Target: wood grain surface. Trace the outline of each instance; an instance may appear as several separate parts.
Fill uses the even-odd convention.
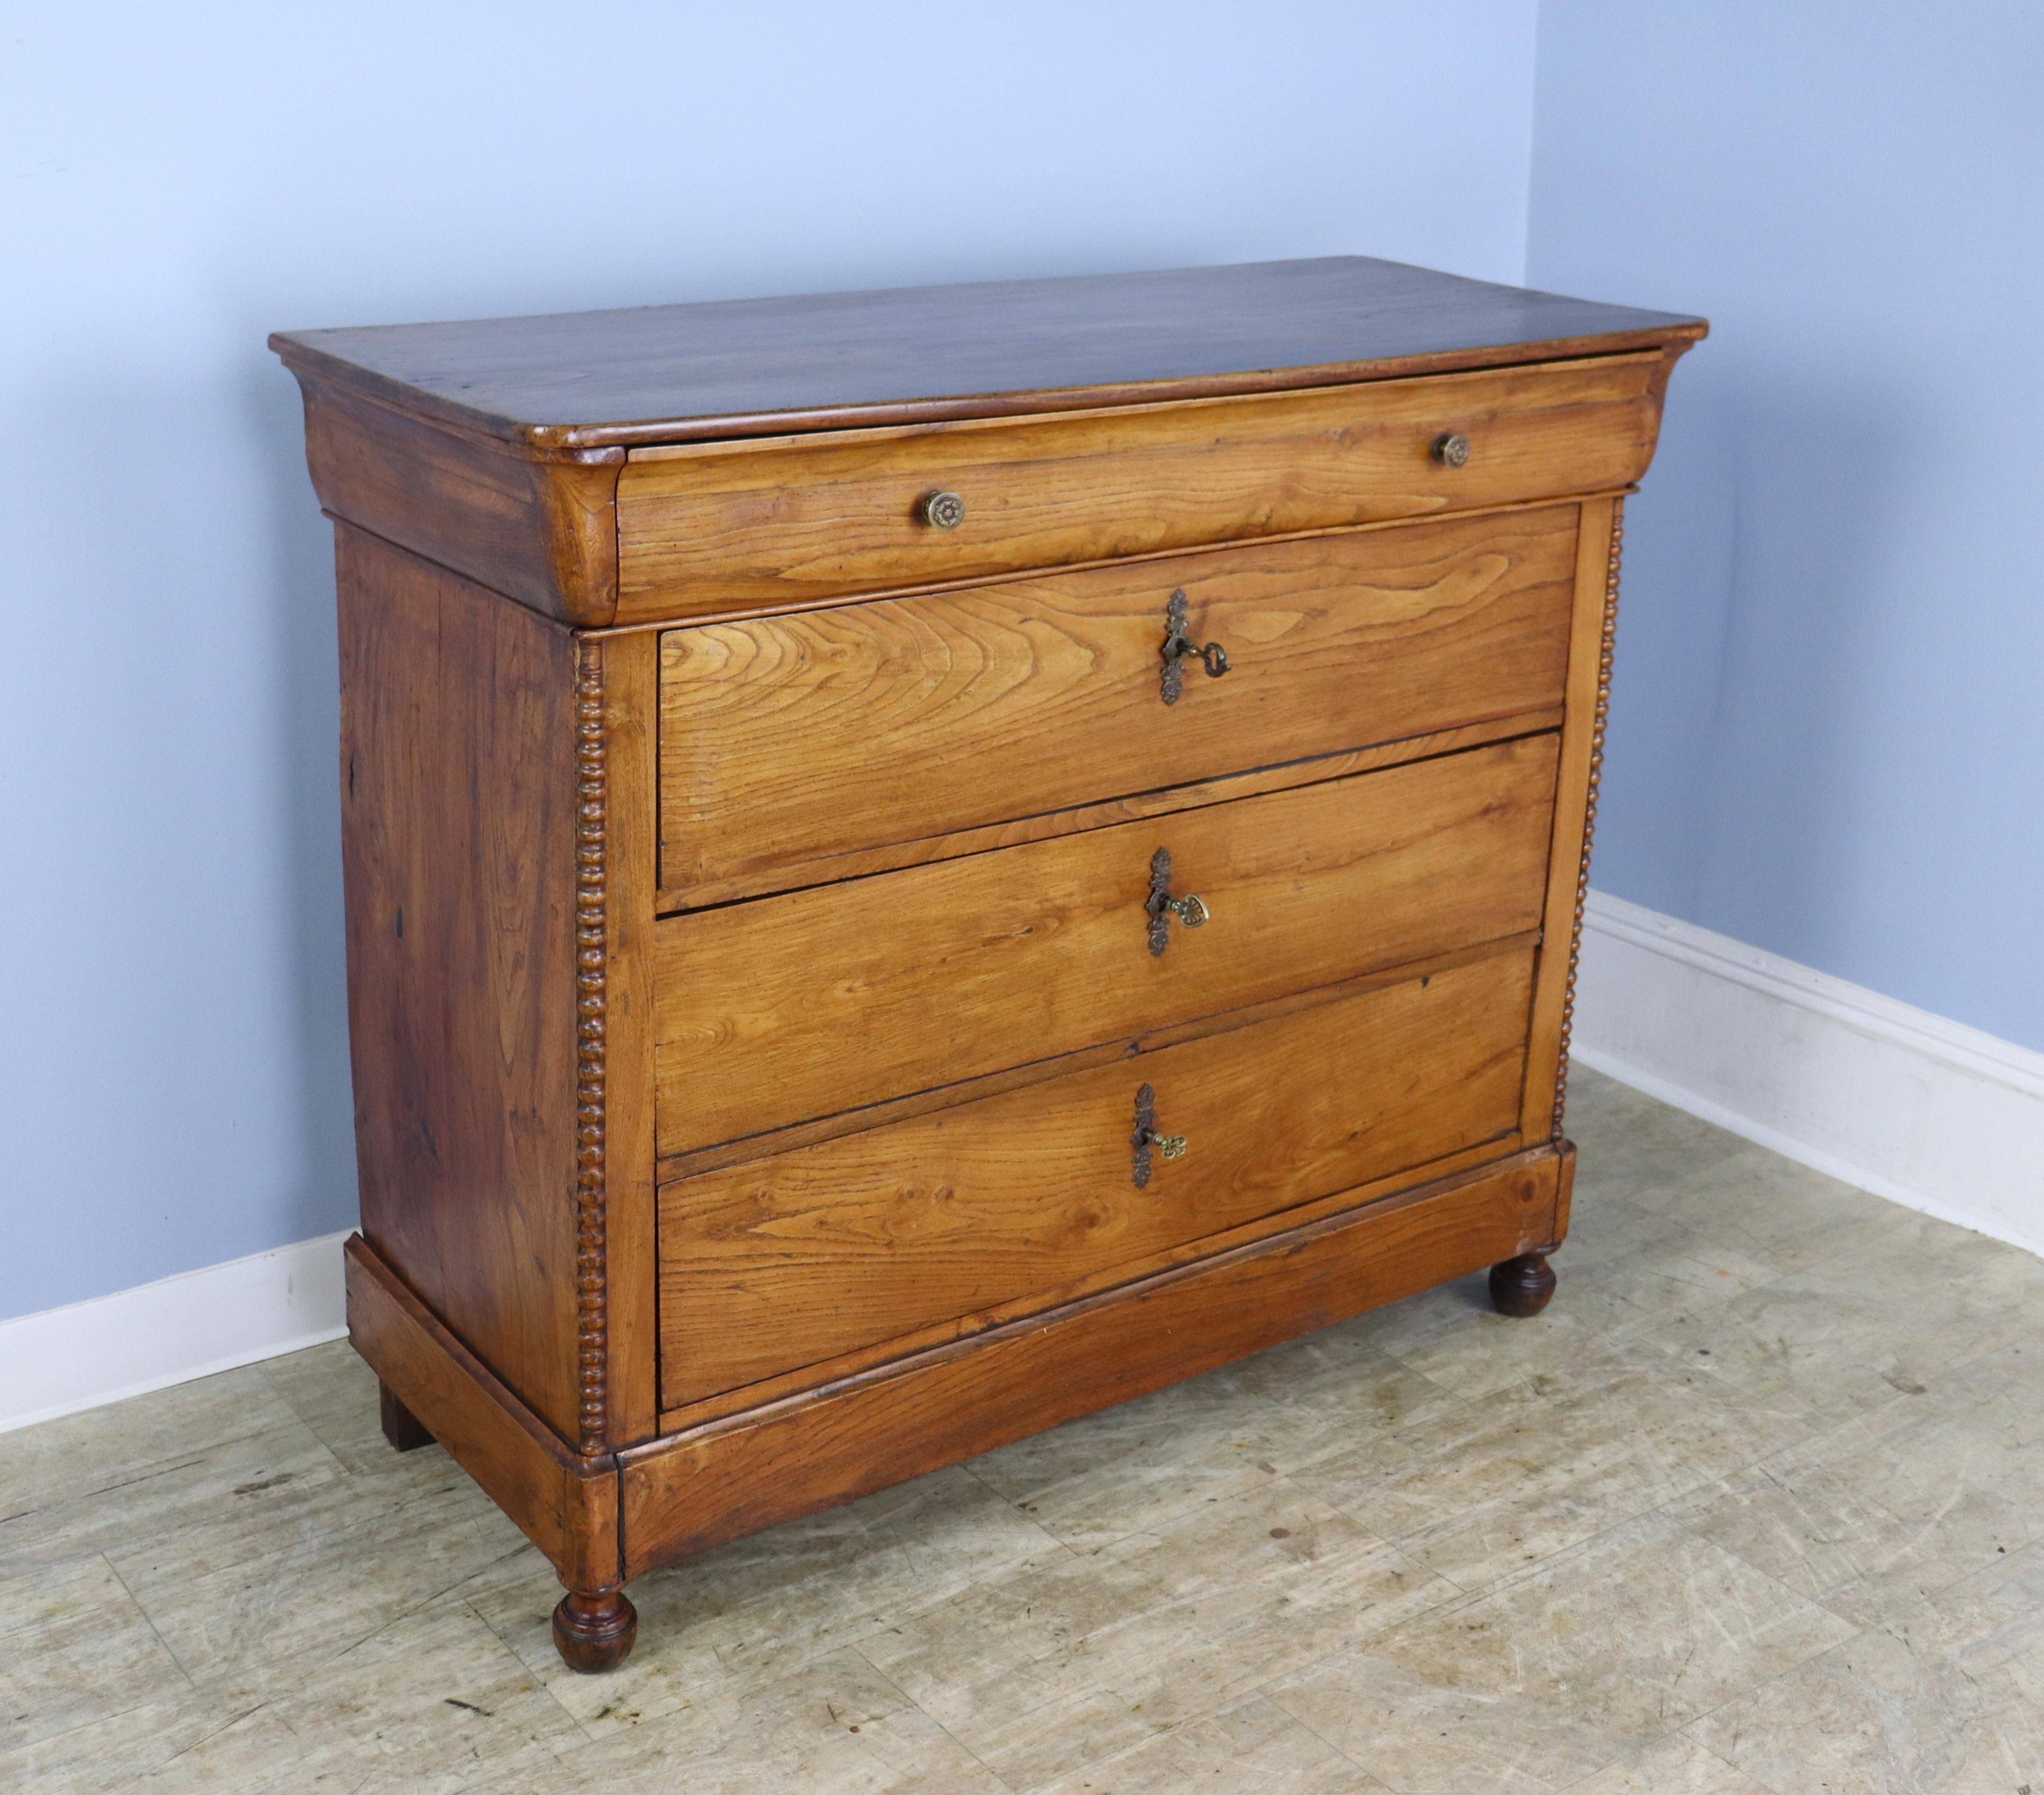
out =
[[[1516,1146],[1532,955],[1522,951],[932,1114],[666,1186],[660,1193],[662,1402],[670,1407],[1143,1259],[1160,1251],[1489,1140]],[[1139,1086],[1153,1088],[1156,1129],[1190,1143],[1181,1159],[1155,1157],[1142,1188],[1132,1178],[1132,1121]]]
[[[618,482],[619,621],[642,621],[989,576],[1025,569],[1622,487],[1637,479],[1651,458],[1669,363],[1646,354],[1278,394],[1089,413],[634,451]],[[947,531],[921,521],[922,500],[939,488],[962,498],[964,521]],[[1472,444],[1466,466],[1444,466],[1431,452],[1437,437],[1460,432]]]
[[[1537,930],[1477,943],[1228,1010],[1198,1017],[1045,1059],[1032,1060],[939,1086],[659,1159],[659,1182],[670,1184],[709,1171],[775,1156],[837,1138],[1110,1063],[1133,1061],[1140,1055],[1416,978],[1433,975],[1481,959],[1540,945]]]
[[[617,598],[615,491],[624,454],[617,449],[574,452],[540,461],[521,458],[502,443],[467,434],[363,397],[348,388],[302,374],[309,472],[326,512],[555,618],[584,626],[608,624],[614,618]]]
[[[1567,662],[1577,510],[1568,506],[1234,548],[936,594],[670,631],[660,636],[661,882],[663,899],[697,902],[840,876],[845,859],[1013,819],[1531,713],[1560,703]],[[1160,695],[1166,606],[1175,590],[1185,594],[1192,639],[1221,644],[1230,664],[1218,679],[1187,661],[1180,698],[1168,706]]]
[[[1543,735],[1347,779],[662,921],[655,940],[659,1150],[670,1155],[1225,1010],[1536,927],[1543,894],[1556,760],[1554,738]],[[1166,953],[1149,953],[1147,908],[1152,855],[1161,846],[1174,856],[1174,894],[1201,895],[1213,917],[1194,930],[1173,923]]]
[[[521,1399],[567,1439],[578,1433],[575,652],[567,630],[344,525],[336,529],[340,643],[343,843],[351,1044],[363,1228],[377,1252]]]
[[[813,878],[829,883],[1141,821],[1440,756],[1520,736],[1559,729],[1566,718],[1565,705],[1558,702],[1525,711],[1307,759],[1281,762],[1186,784],[1155,788],[1098,801],[1030,813],[920,839],[844,850],[791,878],[789,871],[769,867],[688,888],[686,893],[660,892],[655,903],[664,914],[785,891]]]
[[[1550,1144],[1479,1171],[1462,1174],[888,1366],[673,1436],[623,1455],[621,1512],[628,1575],[920,1475],[1539,1247],[1551,1229],[1558,1154]]]
[[[1700,319],[1585,302],[1362,256],[755,299],[534,317],[277,333],[270,346],[292,367],[537,453],[574,445],[640,443],[1112,402],[1117,395],[1174,398],[1666,345],[1679,350],[1705,334]]]

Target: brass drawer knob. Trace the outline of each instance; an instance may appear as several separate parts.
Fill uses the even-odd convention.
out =
[[[1169,944],[1169,921],[1174,917],[1186,928],[1197,928],[1210,920],[1211,909],[1196,893],[1175,898],[1170,892],[1173,863],[1168,848],[1156,850],[1151,864],[1150,890],[1145,910],[1149,919],[1148,948],[1153,957],[1162,955]]]
[[[1230,670],[1230,661],[1224,648],[1216,642],[1209,642],[1203,648],[1196,645],[1186,632],[1188,602],[1183,590],[1174,591],[1167,604],[1166,635],[1161,652],[1163,663],[1161,694],[1166,705],[1175,705],[1182,692],[1182,661],[1197,658],[1210,678],[1219,678]]]
[[[1184,1158],[1189,1145],[1186,1136],[1162,1135],[1155,1130],[1155,1101],[1153,1087],[1147,1082],[1141,1086],[1135,1098],[1135,1127],[1131,1136],[1132,1156],[1132,1178],[1138,1189],[1147,1187],[1152,1173],[1152,1151],[1167,1161]]]
[[[965,513],[964,502],[958,494],[947,490],[939,490],[928,494],[922,502],[922,514],[926,523],[936,529],[948,531],[956,529],[962,521]]]
[[[1468,463],[1471,454],[1471,444],[1466,436],[1454,432],[1439,435],[1432,442],[1431,453],[1435,461],[1450,468],[1461,468]]]

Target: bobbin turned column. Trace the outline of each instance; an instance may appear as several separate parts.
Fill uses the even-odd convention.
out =
[[[638,1619],[635,1608],[620,1588],[595,1592],[570,1591],[555,1608],[551,1619],[555,1643],[563,1661],[578,1673],[594,1674],[612,1670],[624,1661],[635,1644]]]
[[[1489,1291],[1493,1305],[1500,1313],[1516,1319],[1536,1316],[1549,1304],[1558,1281],[1543,1252],[1523,1255],[1494,1265],[1489,1274]]]

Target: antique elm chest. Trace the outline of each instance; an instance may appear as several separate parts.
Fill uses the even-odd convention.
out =
[[[1704,325],[1358,258],[276,336],[303,388],[312,478],[337,532],[348,977],[363,1220],[348,1258],[351,1332],[379,1376],[393,1443],[440,1441],[553,1561],[566,1587],[555,1634],[570,1663],[602,1669],[631,1647],[630,1578],[716,1543],[873,1490],[1485,1266],[1507,1313],[1537,1311],[1567,1221],[1573,1152],[1561,1129],[1570,997],[1608,685],[1622,497],[1649,465],[1670,368]]]

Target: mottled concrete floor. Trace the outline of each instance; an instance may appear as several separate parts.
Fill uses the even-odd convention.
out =
[[[620,1673],[578,1679],[554,1658],[548,1567],[436,1448],[398,1458],[380,1439],[373,1380],[340,1344],[0,1438],[0,1789],[534,1792],[1137,1791],[1708,1793],[2044,1789],[2044,1263],[1815,1175],[1582,1072],[1570,1113],[1583,1167],[1558,1299],[1539,1321],[1502,1321],[1471,1279],[1148,1399],[640,1582],[640,1646]]]

